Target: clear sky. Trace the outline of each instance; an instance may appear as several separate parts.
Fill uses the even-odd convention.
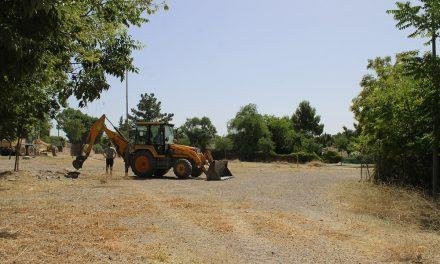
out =
[[[333,133],[340,131],[344,125],[351,127],[354,120],[349,108],[352,100],[360,91],[359,82],[366,72],[367,59],[395,54],[402,51],[423,48],[423,40],[406,39],[407,32],[397,31],[392,17],[385,12],[394,6],[395,1],[381,0],[269,0],[167,0],[171,10],[160,12],[150,17],[151,22],[131,31],[132,35],[146,46],[133,54],[140,73],[129,75],[129,107],[135,107],[142,93],[154,93],[163,104],[163,111],[175,113],[174,123],[179,126],[189,117],[209,116],[221,135],[227,132],[227,123],[244,104],[256,103],[260,112],[280,116],[292,114],[301,100],[309,100],[321,116],[326,132]],[[90,104],[81,111],[97,117],[105,113],[112,121],[117,122],[120,116],[125,115],[125,83],[110,77],[111,90],[102,94],[102,98]],[[71,106],[76,106],[75,100],[71,100]]]

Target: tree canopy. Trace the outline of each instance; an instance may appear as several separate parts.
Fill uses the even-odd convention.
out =
[[[257,106],[254,104],[249,104],[242,107],[233,119],[228,123],[228,130],[234,143],[234,147],[238,152],[240,156],[245,160],[249,160],[253,159],[258,151],[262,148],[267,148],[270,137],[270,132],[266,124],[262,115],[258,113]],[[261,140],[262,138],[266,138],[265,140]]]
[[[66,136],[71,143],[75,144],[82,143],[88,134],[91,127],[99,118],[94,117],[84,114],[79,110],[74,109],[70,108],[67,108],[58,114],[56,118],[59,126],[66,134]],[[99,142],[99,136],[96,140],[96,142]]]
[[[368,67],[374,73],[365,76],[361,83],[362,91],[353,101],[352,109],[358,122],[359,138],[359,148],[362,153],[373,156],[376,162],[375,177],[379,180],[391,182],[401,182],[425,187],[429,186],[429,157],[431,137],[429,131],[432,118],[424,107],[424,100],[429,89],[429,81],[412,76],[407,74],[406,67],[409,60],[417,54],[411,52],[399,54],[394,62],[390,57],[378,58],[370,61]]]
[[[189,118],[181,127],[181,131],[185,134],[189,141],[190,145],[195,146],[202,149],[206,149],[212,142],[215,137],[217,132],[216,129],[208,117],[203,117],[201,118],[195,117],[193,118]]]
[[[83,106],[89,102],[99,98],[101,93],[109,88],[106,76],[124,77],[125,71],[136,71],[131,54],[133,50],[142,47],[128,32],[130,26],[140,26],[148,21],[147,17],[161,8],[168,8],[164,3],[157,4],[152,0],[129,1],[121,0],[38,0],[20,1],[0,0],[0,57],[3,61],[0,65],[0,111],[2,115],[0,130],[4,133],[3,137],[19,138],[27,136],[36,122],[48,114],[53,118],[61,106],[65,107],[67,99],[72,96],[79,100],[79,106]]]
[[[168,122],[172,121],[174,114],[170,113],[162,113],[162,103],[157,99],[153,93],[148,94],[147,93],[141,94],[141,98],[136,108],[131,109],[132,114],[131,115],[131,120],[149,122],[156,121]]]
[[[316,115],[316,109],[312,107],[308,101],[302,101],[299,105],[292,117],[293,126],[295,130],[301,133],[308,135],[318,136],[322,134],[324,128],[324,124],[320,124],[321,118],[319,115]]]

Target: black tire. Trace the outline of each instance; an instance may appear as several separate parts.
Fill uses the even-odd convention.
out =
[[[139,151],[135,153],[133,157],[131,166],[133,173],[137,176],[142,178],[151,177],[155,171],[156,165],[155,159],[149,151]]]
[[[154,175],[156,177],[161,177],[165,175],[170,169],[169,168],[167,169],[159,169],[155,170]]]
[[[174,174],[180,179],[184,179],[189,178],[192,172],[192,166],[190,162],[186,159],[180,159],[176,161],[173,167]]]
[[[198,177],[202,175],[203,171],[199,168],[198,168],[195,166],[193,166],[191,176],[194,177]]]

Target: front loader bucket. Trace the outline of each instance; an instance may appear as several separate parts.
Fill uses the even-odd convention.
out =
[[[232,173],[231,172],[228,168],[228,161],[224,160],[225,161],[217,161],[215,160],[211,162],[211,163],[206,174],[207,176],[207,180],[210,181],[218,181],[228,179],[233,177]]]

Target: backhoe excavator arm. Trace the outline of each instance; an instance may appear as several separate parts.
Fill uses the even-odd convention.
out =
[[[115,132],[109,129],[105,126],[105,122],[106,116],[102,115],[91,127],[88,135],[86,144],[84,144],[88,147],[84,150],[84,155],[81,155],[82,153],[78,156],[76,158],[72,163],[75,169],[81,169],[83,164],[90,154],[96,139],[99,134],[103,131],[105,132],[109,139],[113,142],[116,147],[117,153],[124,158],[124,162],[127,155],[126,155],[128,148],[129,144],[128,140],[123,137],[119,132]],[[85,145],[81,149],[82,151]]]

